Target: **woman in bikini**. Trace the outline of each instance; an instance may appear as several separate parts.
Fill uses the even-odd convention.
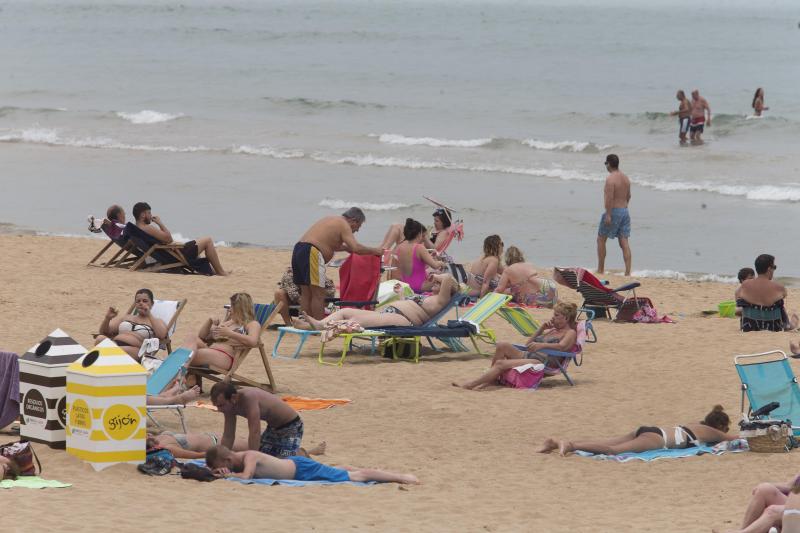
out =
[[[495,291],[499,293],[508,293],[512,295],[512,301],[521,305],[551,308],[556,304],[558,298],[556,282],[550,279],[537,277],[538,272],[532,264],[526,262],[522,253],[516,246],[512,246],[505,252],[505,261],[506,265]]]
[[[245,293],[235,293],[230,300],[230,309],[223,320],[210,318],[206,320],[197,335],[191,335],[183,345],[192,350],[193,354],[190,364],[194,366],[209,365],[225,369],[230,369],[234,361],[234,354],[237,349],[244,347],[254,347],[258,345],[261,326],[254,316],[254,305],[249,294]]]
[[[135,293],[134,314],[119,316],[118,310],[112,307],[109,308],[99,328],[100,334],[96,338],[95,345],[107,338],[111,339],[129,355],[139,362],[139,351],[145,339],[157,338],[163,340],[167,334],[167,326],[162,320],[150,315],[154,302],[153,292],[148,289],[141,289]]]
[[[419,221],[408,218],[403,229],[405,240],[398,245],[394,251],[398,268],[395,272],[396,279],[407,283],[415,293],[420,293],[430,288],[427,279],[426,267],[439,271],[446,267],[445,263],[434,258],[423,243],[425,236],[425,228]]]
[[[503,271],[502,263],[500,258],[503,252],[503,243],[501,239],[498,235],[490,235],[484,239],[483,248],[483,255],[477,260],[470,264],[470,271],[468,274],[468,285],[470,288],[470,296],[474,296],[481,297],[497,288],[500,277]]]
[[[453,230],[452,225],[452,217],[451,212],[442,208],[438,208],[433,214],[434,225],[430,232],[430,235],[423,235],[422,241],[427,249],[435,249],[438,254],[443,254],[450,240],[449,237]],[[404,226],[398,223],[390,225],[380,247],[386,249],[390,249],[398,245],[403,242]]]
[[[454,386],[472,390],[485,388],[486,386],[500,384],[501,377],[507,370],[530,363],[532,359],[547,363],[548,357],[536,352],[543,349],[549,349],[566,352],[571,351],[577,351],[577,333],[576,328],[577,308],[575,304],[562,303],[555,304],[553,317],[550,321],[543,323],[526,344],[528,350],[522,351],[509,342],[497,342],[495,352],[491,364],[491,368],[485,373],[476,379],[464,382],[453,382]]]
[[[577,450],[598,454],[613,455],[629,452],[641,452],[662,449],[681,449],[705,443],[715,443],[737,439],[738,434],[729,434],[730,420],[721,405],[716,405],[700,423],[690,423],[680,426],[664,428],[652,426],[641,426],[632,432],[620,437],[600,440],[558,441],[553,438],[546,438],[539,453],[549,453],[557,449],[563,457]]]
[[[429,278],[433,295],[425,297],[418,295],[394,302],[378,311],[347,308],[340,309],[322,320],[318,320],[302,313],[300,319],[295,320],[295,327],[302,329],[323,330],[336,321],[348,320],[356,322],[364,328],[386,326],[420,326],[444,308],[458,290],[458,284],[454,278],[448,274],[430,274]]]
[[[192,459],[203,459],[207,450],[221,443],[221,437],[214,433],[197,432],[179,433],[168,431],[158,431],[147,430],[146,449],[167,449],[175,458]],[[246,451],[249,445],[246,438],[235,438],[232,450],[237,451]]]

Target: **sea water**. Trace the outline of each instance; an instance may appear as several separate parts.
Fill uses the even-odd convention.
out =
[[[149,202],[172,231],[192,238],[208,234],[221,242],[290,247],[314,219],[359,204],[368,218],[357,238],[377,245],[389,224],[412,216],[430,225],[432,208],[423,194],[451,205],[464,221],[466,237],[449,251],[463,262],[479,256],[483,237],[496,232],[538,264],[594,266],[597,225],[601,215],[605,154],[615,152],[633,183],[631,207],[634,269],[637,275],[681,278],[690,272],[730,276],[760,253],[773,253],[784,275],[800,275],[800,252],[794,241],[800,190],[798,62],[800,10],[793,1],[556,1],[426,2],[358,1],[67,1],[4,2],[0,14],[4,74],[0,79],[0,220],[5,228],[68,234],[83,234],[86,214],[100,215],[112,203]],[[708,99],[714,116],[703,147],[678,146],[675,91],[697,89]],[[763,118],[752,118],[751,100],[756,87],[764,87],[768,110]],[[621,269],[621,253],[610,240],[608,265]]]

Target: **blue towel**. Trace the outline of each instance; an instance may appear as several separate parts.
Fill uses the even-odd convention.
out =
[[[369,482],[361,482],[345,481],[341,482],[321,481],[280,480],[266,478],[252,479],[244,479],[233,477],[226,478],[224,479],[248,485],[251,484],[256,484],[269,486],[278,485],[291,486],[298,487],[312,485],[347,485],[364,486],[373,485],[377,483],[373,481]],[[204,460],[192,460],[188,462],[204,467],[206,466]]]
[[[608,460],[622,463],[637,460],[643,461],[647,462],[665,458],[679,458],[695,456],[707,454],[720,455],[726,451],[706,446],[698,446],[681,449],[665,449],[651,450],[637,453],[629,452],[616,455],[593,454],[589,452],[581,451],[576,451],[576,454],[582,457],[588,457],[600,460]],[[728,450],[731,451],[745,451],[743,450]]]

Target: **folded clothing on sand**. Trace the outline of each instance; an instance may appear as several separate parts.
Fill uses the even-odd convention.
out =
[[[33,489],[52,488],[62,488],[71,487],[72,485],[67,483],[63,483],[55,480],[47,480],[37,476],[21,476],[16,480],[7,479],[0,481],[0,488],[4,489],[17,488],[29,488]]]

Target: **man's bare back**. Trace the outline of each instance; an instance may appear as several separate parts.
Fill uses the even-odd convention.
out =
[[[239,397],[234,410],[235,414],[246,418],[251,405],[257,404],[260,414],[260,419],[264,421],[269,425],[275,427],[279,427],[289,422],[297,416],[297,412],[277,396],[256,387],[242,387],[238,392]]]
[[[625,174],[618,170],[614,170],[606,177],[605,196],[605,204],[607,208],[627,208],[631,196],[630,192],[631,188],[630,180]]]
[[[333,258],[334,252],[342,249],[346,238],[353,238],[352,231],[345,218],[337,215],[325,217],[314,223],[303,235],[299,240],[301,242],[306,242],[311,244],[318,248],[323,255],[325,262],[328,262]]]

